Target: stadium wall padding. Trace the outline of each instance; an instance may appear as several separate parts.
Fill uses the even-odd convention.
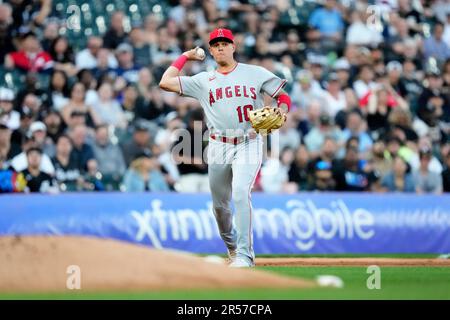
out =
[[[275,195],[254,193],[252,220],[254,231],[254,246],[256,254],[286,254],[393,253],[450,253],[450,195],[365,194],[357,193],[301,193],[293,195]],[[169,248],[200,253],[225,253],[225,248],[220,238],[211,207],[210,194],[141,193],[68,193],[55,195],[31,194],[27,195],[13,194],[0,196],[0,235],[82,235],[117,239],[159,248]]]

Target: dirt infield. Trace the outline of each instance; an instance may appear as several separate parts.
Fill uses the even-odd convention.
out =
[[[0,292],[6,293],[17,292],[63,292],[68,290],[66,284],[69,277],[68,267],[75,265],[80,267],[81,289],[91,291],[138,291],[205,288],[303,288],[316,286],[315,282],[294,278],[284,277],[256,270],[232,269],[223,264],[212,263],[203,258],[184,253],[165,250],[156,250],[145,247],[112,240],[80,237],[57,237],[31,236],[29,237],[0,237]]]
[[[407,258],[403,259],[395,258],[257,258],[255,263],[259,266],[367,266],[371,265],[384,266],[431,266],[435,267],[440,266],[446,266],[450,267],[450,259],[429,259]]]

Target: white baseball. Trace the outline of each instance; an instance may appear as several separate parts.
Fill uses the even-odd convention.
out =
[[[206,55],[204,50],[201,48],[197,48],[196,51],[197,56],[198,56],[202,59],[204,59]]]

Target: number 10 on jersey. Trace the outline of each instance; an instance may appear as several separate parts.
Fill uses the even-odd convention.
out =
[[[249,105],[251,104],[243,106],[244,107],[239,106],[236,108],[238,115],[239,121],[241,124],[244,120],[244,118],[246,122],[250,120],[249,119],[248,112],[253,110],[253,105]]]

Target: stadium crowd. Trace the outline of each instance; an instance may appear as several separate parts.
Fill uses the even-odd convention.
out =
[[[88,35],[80,21],[56,8],[73,2],[57,0],[11,0],[0,3],[0,192],[47,192],[115,190],[130,191],[165,191],[188,192],[209,191],[206,165],[192,142],[191,151],[173,158],[170,151],[181,139],[173,133],[183,128],[192,135],[206,130],[205,125],[197,125],[205,116],[196,100],[161,91],[158,86],[160,77],[169,64],[183,52],[198,45],[206,49],[208,34],[215,27],[229,27],[235,34],[236,58],[239,62],[260,65],[289,81],[286,90],[291,96],[293,105],[286,124],[278,131],[256,180],[254,190],[275,193],[289,193],[308,190],[438,193],[450,191],[450,1],[402,0],[345,1],[195,0],[165,1],[166,6],[137,19],[130,18],[140,4],[132,4],[124,10],[105,11],[106,29],[100,32]],[[215,68],[214,61],[209,57],[203,62],[189,62],[182,72],[188,75]],[[86,34],[85,39],[74,41],[70,36],[76,33]],[[200,138],[202,152],[208,143]],[[99,0],[100,6],[120,1],[107,2]]]

